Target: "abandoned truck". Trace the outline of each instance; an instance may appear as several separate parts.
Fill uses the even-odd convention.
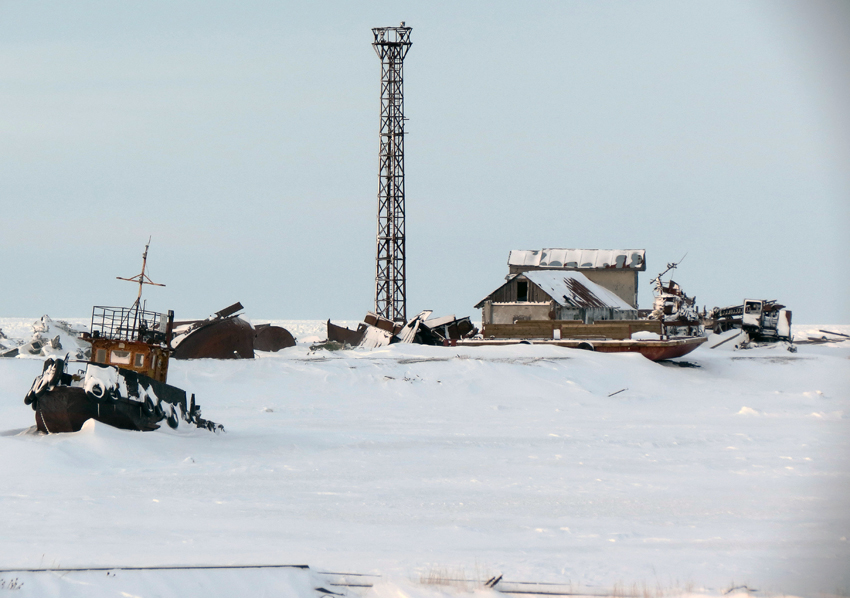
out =
[[[745,299],[742,304],[723,308],[714,307],[709,315],[714,332],[718,334],[736,328],[743,330],[752,342],[776,342],[781,341],[792,342],[791,325],[792,312],[774,300],[759,300]]]

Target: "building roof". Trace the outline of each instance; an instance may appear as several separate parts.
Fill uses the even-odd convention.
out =
[[[628,269],[642,271],[646,270],[645,257],[645,249],[619,249],[611,250],[589,249],[566,249],[549,248],[538,250],[510,250],[508,266],[524,266],[544,268],[585,269]]]
[[[545,292],[556,302],[562,306],[583,308],[592,307],[607,307],[625,310],[634,310],[634,307],[624,301],[611,291],[591,281],[579,271],[532,270],[510,276],[506,284],[518,277],[524,277]],[[480,308],[493,294],[492,292],[488,297],[478,303],[475,307]]]

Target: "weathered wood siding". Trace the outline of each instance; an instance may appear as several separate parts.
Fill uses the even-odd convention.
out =
[[[513,279],[495,291],[489,298],[494,303],[510,303],[518,301],[518,279]],[[525,279],[521,281],[528,285],[528,292],[527,297],[524,301],[535,303],[542,303],[551,301],[551,297],[529,280]]]

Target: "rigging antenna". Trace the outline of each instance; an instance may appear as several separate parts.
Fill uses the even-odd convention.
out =
[[[167,286],[159,283],[155,283],[146,275],[146,264],[149,245],[151,240],[150,236],[149,239],[145,246],[145,249],[143,253],[143,263],[141,273],[131,278],[116,277],[117,279],[131,282],[135,282],[139,284],[138,296],[131,309],[135,308],[137,311],[139,307],[142,295],[143,285],[147,284],[154,286]]]
[[[665,274],[670,271],[674,271],[678,267],[688,254],[687,251],[680,260],[672,263],[668,263],[666,269],[654,279],[649,282],[653,282],[657,280],[660,282],[661,277]]]

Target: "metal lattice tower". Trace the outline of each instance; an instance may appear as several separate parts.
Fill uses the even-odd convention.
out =
[[[404,152],[403,71],[403,61],[411,45],[410,38],[411,29],[402,22],[400,27],[374,28],[374,48],[381,60],[382,68],[380,136],[380,156],[378,206],[375,310],[378,315],[396,322],[406,322],[405,217]]]

